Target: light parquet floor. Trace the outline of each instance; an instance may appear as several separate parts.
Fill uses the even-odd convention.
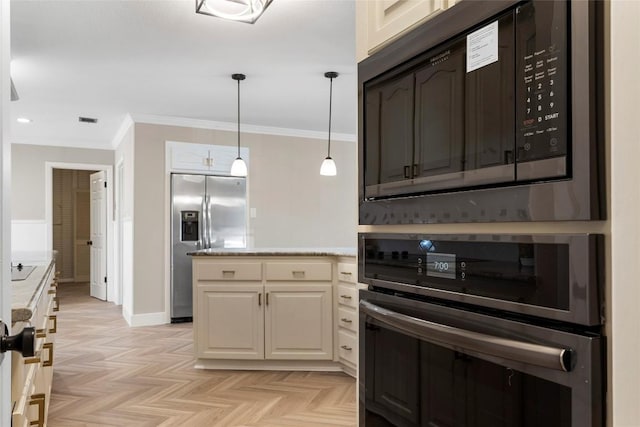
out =
[[[56,339],[53,387],[49,412],[48,427],[108,426],[129,427],[139,426],[248,427],[319,427],[356,425],[355,381],[347,375],[336,373],[257,371],[214,371],[193,369],[192,323],[149,327],[129,328],[122,317],[120,308],[88,297],[88,284],[59,284],[61,310],[58,314],[58,335]]]

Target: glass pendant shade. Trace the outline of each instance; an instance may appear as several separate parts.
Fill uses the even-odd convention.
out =
[[[273,0],[196,0],[196,13],[208,15],[230,20],[254,24]]]
[[[232,75],[232,79],[237,82],[237,126],[237,158],[233,161],[230,172],[230,175],[240,177],[246,177],[248,173],[247,168],[245,161],[241,158],[240,153],[240,135],[241,137],[240,128],[240,82],[244,80],[246,77],[244,74],[236,73]]]
[[[334,161],[331,157],[326,157],[322,163],[321,166],[320,170],[320,174],[324,176],[336,176],[337,174],[337,170],[336,165]]]
[[[332,105],[332,89],[333,79],[338,76],[338,72],[327,72],[323,75],[331,80],[330,81],[329,112],[328,140],[327,141],[327,156],[322,163],[320,170],[320,174],[324,176],[333,176],[337,175],[337,170],[336,165],[330,154],[331,142],[331,127]]]
[[[242,177],[246,177],[247,175],[247,166],[245,162],[242,158],[238,157],[233,162],[231,167],[230,174],[233,176]]]

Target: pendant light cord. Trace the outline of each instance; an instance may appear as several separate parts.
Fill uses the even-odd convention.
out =
[[[237,80],[237,88],[238,96],[237,109],[238,129],[237,141],[238,145],[238,158],[240,158],[240,80]]]
[[[328,140],[328,153],[327,157],[330,157],[330,153],[331,133],[331,128],[332,108],[332,89],[333,77],[330,77],[330,92],[329,113],[329,119]]]

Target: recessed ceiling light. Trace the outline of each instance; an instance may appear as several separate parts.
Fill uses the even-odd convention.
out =
[[[18,119],[17,117],[17,122],[20,123],[31,123],[32,121],[31,119],[24,117],[19,117]]]

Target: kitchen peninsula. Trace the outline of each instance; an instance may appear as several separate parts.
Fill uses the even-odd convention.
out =
[[[55,337],[57,330],[57,317],[55,313],[58,309],[57,286],[55,275],[55,252],[49,251],[34,253],[15,253],[11,255],[15,265],[12,269],[12,334],[18,334],[26,327],[35,327],[35,341],[33,357],[24,357],[19,353],[14,353],[12,360],[12,426],[45,425],[51,393]]]
[[[354,248],[295,249],[289,248],[254,248],[250,249],[210,249],[191,252],[193,268],[194,328],[196,367],[215,369],[261,369],[344,371],[355,376],[357,361],[357,270],[355,262],[356,252]]]

